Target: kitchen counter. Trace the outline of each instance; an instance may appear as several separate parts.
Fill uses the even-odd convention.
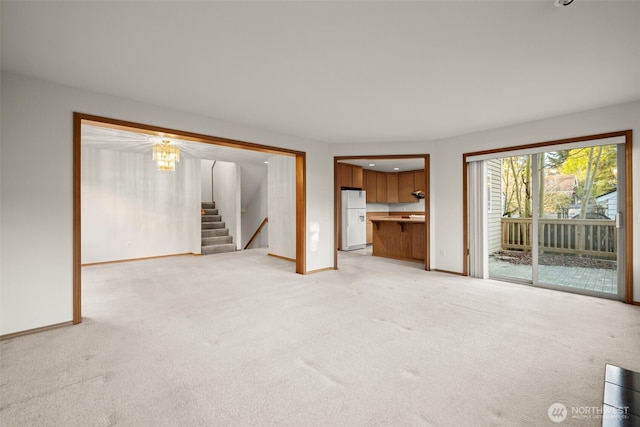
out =
[[[407,217],[397,216],[379,216],[371,217],[370,220],[372,222],[386,222],[407,223],[415,223],[424,224],[425,220],[425,216],[412,216]]]
[[[424,262],[426,249],[425,228],[425,217],[420,215],[412,215],[408,217],[396,216],[381,216],[371,217],[370,220],[373,224],[373,255],[383,257],[421,262]]]

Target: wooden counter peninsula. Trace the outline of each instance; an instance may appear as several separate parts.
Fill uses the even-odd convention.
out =
[[[405,260],[420,262],[424,262],[425,258],[425,217],[413,215],[409,217],[395,216],[379,216],[371,217],[370,220],[373,224],[373,255],[383,257]]]

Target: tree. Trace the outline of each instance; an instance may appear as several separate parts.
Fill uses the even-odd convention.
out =
[[[530,156],[526,155],[524,156],[515,156],[502,159],[503,198],[504,202],[503,211],[503,216],[531,217],[531,196],[530,183],[531,179]]]
[[[577,175],[578,185],[576,189],[576,196],[581,205],[580,218],[585,218],[590,205],[597,196],[616,189],[617,185],[616,166],[617,168],[617,149],[616,145],[607,145],[574,149],[570,150],[566,159],[559,169],[561,173]]]

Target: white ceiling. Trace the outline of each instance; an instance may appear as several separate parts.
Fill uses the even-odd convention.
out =
[[[361,166],[361,167],[368,170],[373,170],[381,172],[398,172],[424,169],[424,158],[394,159],[370,159],[364,158],[362,159],[355,159],[341,160],[338,162]]]
[[[82,2],[60,1],[0,1],[1,66],[3,70],[238,123],[328,142],[362,142],[434,139],[640,99],[640,1],[575,1],[568,7],[554,7],[554,0],[506,1],[236,1],[168,1]]]
[[[83,147],[140,153],[152,155],[152,146],[164,139],[169,139],[171,144],[179,147],[181,157],[231,162],[243,165],[264,165],[265,162],[275,154],[242,149],[230,148],[224,146],[156,136],[145,133],[103,127],[84,124],[81,127],[81,142]]]

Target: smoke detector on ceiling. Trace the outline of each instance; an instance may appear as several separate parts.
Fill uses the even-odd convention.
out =
[[[574,0],[555,0],[554,5],[557,7],[562,7],[567,6],[574,2]]]

